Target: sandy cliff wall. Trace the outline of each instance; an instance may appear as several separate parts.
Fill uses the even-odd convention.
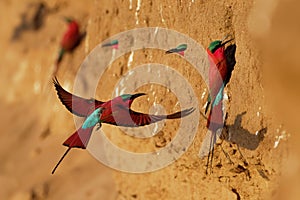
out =
[[[273,44],[271,40],[265,40],[271,32],[269,28],[262,36],[255,33],[255,17],[249,17],[257,3],[236,0],[224,1],[160,1],[156,0],[126,1],[47,1],[47,9],[40,29],[25,31],[16,41],[11,41],[14,29],[21,21],[21,14],[32,8],[30,4],[37,1],[5,1],[0,2],[1,24],[2,30],[0,34],[1,46],[1,82],[0,86],[1,96],[1,137],[0,154],[1,162],[0,173],[1,195],[8,199],[168,199],[262,199],[278,197],[280,178],[283,173],[282,169],[289,151],[288,142],[288,132],[276,110],[269,103],[272,97],[266,98],[265,79],[269,73],[262,70],[264,65],[262,52],[274,49],[262,44]],[[65,149],[61,144],[75,129],[73,117],[59,102],[51,80],[60,40],[66,26],[61,19],[64,16],[71,16],[78,20],[86,35],[81,44],[72,53],[65,56],[58,71],[57,77],[65,88],[72,91],[76,75],[84,58],[102,41],[114,35],[134,28],[151,27],[161,27],[171,29],[189,36],[205,48],[212,40],[221,39],[227,34],[234,36],[236,47],[236,65],[226,91],[229,97],[227,101],[227,125],[234,142],[224,141],[222,146],[235,164],[230,164],[223,153],[220,145],[216,146],[213,165],[213,172],[210,176],[205,174],[206,159],[199,159],[198,152],[206,133],[205,120],[201,117],[195,139],[184,155],[174,163],[160,170],[143,174],[126,173],[111,169],[101,164],[86,151],[72,150],[55,175],[49,173]],[[188,62],[176,55],[166,56],[163,51],[146,49],[136,52],[132,60],[129,52],[114,62],[105,72],[98,85],[96,98],[106,101],[110,98],[115,85],[120,78],[130,70],[150,60],[168,65],[178,71],[192,85],[201,110],[206,100],[201,96],[207,87],[202,78]],[[149,139],[137,139],[126,135],[118,128],[103,124],[103,128],[112,142],[122,148],[135,152],[147,152],[164,148],[176,135],[179,124],[178,120],[166,122],[163,131],[158,135]],[[136,91],[148,92],[148,98],[142,98],[132,105],[137,110],[147,112],[154,103],[163,105],[167,113],[177,111],[176,97],[165,88],[158,85],[146,85]],[[235,142],[239,144],[242,153],[247,162],[243,160]],[[274,28],[276,32],[282,24],[275,24]],[[274,54],[265,54],[269,58]],[[261,129],[263,134],[257,134]],[[272,84],[276,82],[274,76]]]

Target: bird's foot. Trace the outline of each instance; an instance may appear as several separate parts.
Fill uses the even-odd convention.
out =
[[[97,124],[96,131],[98,131],[101,127],[102,126],[100,122],[98,123]]]

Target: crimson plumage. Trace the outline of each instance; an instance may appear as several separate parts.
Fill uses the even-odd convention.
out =
[[[211,109],[208,117],[207,124],[207,128],[215,132],[217,129],[222,128],[223,124],[223,109],[222,111],[223,103],[222,99],[223,97],[223,91],[219,91],[224,89],[224,83],[228,75],[228,69],[226,61],[225,53],[225,46],[220,42],[220,46],[217,46],[216,49],[211,50],[209,47],[207,50],[210,65],[209,70],[209,83],[210,93],[209,93],[211,101],[210,103],[211,105]],[[219,92],[221,92],[222,97],[219,101],[218,103],[213,104]]]
[[[59,98],[63,105],[72,113],[78,116],[88,118],[96,109],[101,108],[101,113],[99,121],[99,124],[105,123],[118,126],[133,127],[148,125],[165,119],[175,119],[179,118],[184,117],[192,113],[196,109],[191,108],[181,111],[167,115],[154,115],[142,113],[134,111],[130,108],[133,101],[137,98],[145,94],[146,93],[128,94],[124,94],[106,102],[101,101],[91,98],[87,99],[74,95],[63,89],[63,88],[55,77],[53,82]],[[63,145],[68,147],[67,151],[63,155],[51,173],[53,174],[58,166],[70,150],[72,148],[79,148],[86,149],[93,130],[94,126],[85,129],[81,127],[77,130],[69,137],[64,141]]]
[[[70,20],[68,23],[68,26],[66,31],[65,32],[61,41],[61,49],[62,47],[65,51],[69,51],[71,50],[75,47],[78,42],[78,41],[80,38],[80,34],[79,27],[78,23],[74,20]]]
[[[228,82],[235,64],[235,60],[234,56],[236,47],[235,45],[230,45],[225,50],[225,44],[232,40],[229,40],[224,42],[220,40],[215,41],[211,42],[207,50],[208,57],[210,66],[209,67],[208,77],[209,79],[209,94],[206,108],[205,113],[210,109],[209,115],[207,119],[207,123],[206,125],[209,131],[210,132],[206,135],[211,138],[205,138],[202,146],[200,150],[200,156],[207,155],[208,152],[208,155],[206,173],[208,173],[209,159],[211,162],[211,167],[212,165],[213,153],[214,145],[217,139],[220,135],[223,127],[224,122],[223,109],[223,96],[224,88]],[[209,142],[209,146],[207,150],[207,142]]]
[[[79,29],[79,25],[74,19],[66,18],[65,19],[65,20],[67,23],[68,24],[67,29],[64,33],[60,43],[60,48],[57,59],[56,60],[56,64],[55,69],[53,74],[55,75],[57,72],[59,65],[62,60],[65,53],[73,50],[80,42],[80,39],[81,41],[83,35],[81,34]]]
[[[174,113],[167,115],[152,115],[134,111],[130,109],[131,105],[136,98],[146,94],[142,93],[139,93],[131,95],[126,94],[127,98],[123,99],[125,95],[118,96],[113,99],[106,102],[100,101],[92,98],[88,99],[83,98],[72,94],[62,88],[57,79],[54,79],[54,84],[57,91],[58,96],[64,106],[72,113],[78,116],[82,117],[86,117],[92,113],[96,109],[100,107],[104,108],[100,120],[103,123],[105,123],[118,126],[133,127],[148,125],[165,119],[175,119],[187,116],[194,111],[194,108],[185,109],[185,110]]]

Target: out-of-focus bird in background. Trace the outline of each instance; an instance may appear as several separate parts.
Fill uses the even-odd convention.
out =
[[[165,52],[166,54],[177,53],[183,56],[184,56],[184,52],[187,48],[187,44],[181,44],[179,45],[175,48],[170,49]]]
[[[118,49],[119,43],[119,41],[117,40],[112,40],[111,42],[103,44],[102,47],[112,47],[114,49]]]
[[[57,59],[56,60],[55,71],[54,69],[53,75],[56,75],[57,71],[58,71],[59,65],[61,62],[65,53],[67,52],[71,52],[72,51],[78,46],[85,35],[85,32],[81,33],[80,30],[79,25],[77,21],[71,18],[67,17],[64,18],[64,19],[67,24],[67,29],[64,33],[60,43],[60,48]]]

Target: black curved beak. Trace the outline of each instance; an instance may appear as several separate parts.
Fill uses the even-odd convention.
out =
[[[133,94],[130,99],[132,99],[132,100],[141,96],[146,95],[146,93],[135,93],[137,94]]]
[[[108,47],[113,45],[110,43],[106,43],[101,46],[103,47]]]
[[[164,53],[167,54],[174,53],[178,51],[176,48],[173,48],[168,50]]]
[[[234,41],[234,39],[231,34],[227,34],[221,41],[221,46],[223,46],[228,43],[232,41],[233,39]],[[226,41],[227,38],[232,38],[230,39]]]
[[[226,41],[222,41],[221,45],[223,46],[228,43],[232,41],[233,40],[235,39],[233,38],[231,39],[230,39]]]

